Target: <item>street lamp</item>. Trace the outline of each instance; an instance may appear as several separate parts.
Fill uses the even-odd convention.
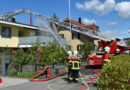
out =
[[[71,13],[70,4],[70,0],[69,1],[69,13],[70,25],[70,43],[71,53],[72,51],[72,37],[71,24]]]

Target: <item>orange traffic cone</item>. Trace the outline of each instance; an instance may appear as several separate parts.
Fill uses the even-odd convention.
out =
[[[1,77],[0,79],[0,87],[3,87],[4,85]]]

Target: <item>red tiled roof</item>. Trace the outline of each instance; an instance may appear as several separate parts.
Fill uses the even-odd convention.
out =
[[[86,25],[83,23],[79,23],[79,22],[72,19],[71,18],[71,23],[75,25],[76,25],[86,28],[96,31],[99,27],[94,24],[90,25]],[[66,19],[62,21],[66,22],[70,22],[70,19],[68,18],[67,17]]]

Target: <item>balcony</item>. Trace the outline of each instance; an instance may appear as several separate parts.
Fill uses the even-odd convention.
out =
[[[38,42],[38,43],[42,44],[46,44],[50,42],[57,42],[53,37],[43,36],[31,36],[29,37],[20,37],[19,40],[19,47],[32,47],[32,44],[34,44]],[[62,38],[60,38],[60,39],[64,46],[65,44],[66,46],[66,39]]]

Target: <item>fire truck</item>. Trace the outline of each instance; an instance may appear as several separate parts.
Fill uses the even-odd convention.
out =
[[[121,46],[116,43],[120,40],[116,39],[116,40],[112,42],[110,41],[105,41],[103,40],[99,41],[99,45],[97,49],[96,55],[88,55],[88,65],[96,65],[94,66],[98,65],[102,65],[103,63],[103,56],[105,52],[104,53],[104,48],[107,47],[111,48],[110,49],[110,57],[114,56],[116,52],[117,49],[120,50],[120,54],[122,55],[123,54],[130,54],[130,47],[125,46]]]

